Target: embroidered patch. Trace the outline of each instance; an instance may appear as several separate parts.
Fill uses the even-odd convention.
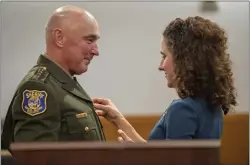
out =
[[[47,93],[46,91],[32,90],[25,90],[23,93],[22,108],[24,112],[31,116],[35,116],[37,115],[45,112],[47,107],[46,103],[48,94]]]

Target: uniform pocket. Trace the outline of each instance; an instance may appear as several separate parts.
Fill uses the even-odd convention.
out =
[[[94,140],[98,139],[96,122],[93,120],[91,114],[83,113],[78,114],[69,116],[66,118],[70,139],[75,140]]]

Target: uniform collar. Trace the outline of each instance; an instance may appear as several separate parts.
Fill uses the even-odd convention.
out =
[[[62,83],[62,88],[64,88],[64,89],[78,97],[79,97],[85,100],[92,101],[90,97],[88,95],[83,88],[81,88],[79,84],[76,81],[74,77],[74,79],[58,65],[54,62],[48,58],[45,57],[44,54],[41,54],[38,59],[37,64],[40,65],[45,66],[52,76],[56,78],[58,81]]]
[[[74,77],[71,75],[69,75],[71,74],[62,67],[55,61],[49,57],[45,52],[43,55],[43,56],[48,59],[54,63],[59,67],[72,78]]]
[[[41,54],[38,59],[37,64],[40,65],[45,66],[47,69],[53,76],[54,77],[59,81],[62,83],[67,83],[73,81],[71,80],[75,81],[71,78],[73,77],[67,73],[61,66],[60,68],[60,65],[53,61],[47,56],[45,54]]]

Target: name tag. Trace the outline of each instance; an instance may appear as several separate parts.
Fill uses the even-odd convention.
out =
[[[76,114],[76,118],[83,118],[88,116],[88,114],[86,113],[79,113],[81,114]]]

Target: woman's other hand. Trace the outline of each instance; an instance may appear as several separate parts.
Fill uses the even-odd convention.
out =
[[[124,118],[120,111],[119,110],[112,102],[110,99],[100,98],[94,98],[93,100],[94,106],[96,109],[97,110],[101,110],[96,112],[98,115],[99,116],[101,116],[110,121],[116,123],[116,121],[122,118]]]

